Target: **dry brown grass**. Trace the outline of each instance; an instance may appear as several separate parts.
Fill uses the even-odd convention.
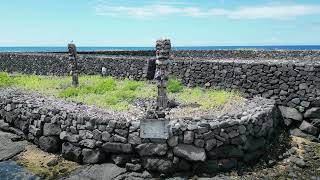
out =
[[[65,160],[59,156],[57,155],[48,153],[43,151],[39,149],[35,146],[31,145],[26,147],[26,151],[17,156],[16,160],[18,164],[24,166],[26,169],[35,174],[45,178],[46,179],[56,179],[59,177],[80,167],[80,165],[74,162],[69,161]],[[55,159],[59,160],[58,161],[58,165],[51,167],[47,167],[47,163]]]

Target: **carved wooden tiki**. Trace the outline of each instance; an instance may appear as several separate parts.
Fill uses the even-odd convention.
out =
[[[79,86],[78,73],[78,65],[76,56],[77,52],[76,51],[76,47],[74,43],[69,43],[68,45],[69,55],[69,59],[71,66],[72,72],[71,70],[72,80],[72,84],[74,87],[78,87]]]
[[[167,108],[168,103],[167,90],[167,84],[169,72],[169,68],[170,60],[169,61],[171,50],[171,43],[169,39],[162,39],[156,41],[156,55],[157,61],[156,59],[157,68],[156,72],[155,79],[158,80],[158,90],[157,105],[157,109],[159,110]]]

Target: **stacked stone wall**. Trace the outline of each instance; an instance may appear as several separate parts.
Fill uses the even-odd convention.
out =
[[[64,101],[31,93],[21,92],[15,89],[0,89],[0,130],[13,131],[23,136],[30,141],[36,144],[42,149],[49,152],[61,152],[65,158],[76,162],[93,164],[111,161],[120,166],[124,166],[128,171],[138,171],[147,170],[168,173],[180,171],[199,173],[213,173],[238,167],[255,161],[265,153],[271,139],[275,139],[274,132],[278,126],[278,122],[280,118],[278,111],[273,101],[260,98],[254,100],[259,103],[256,107],[232,116],[227,115],[219,119],[202,118],[198,119],[171,119],[169,128],[170,136],[168,140],[160,139],[140,139],[140,121],[129,115]]]

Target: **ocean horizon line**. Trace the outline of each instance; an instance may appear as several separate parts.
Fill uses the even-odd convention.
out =
[[[313,50],[320,50],[320,45],[261,45],[253,46],[249,45],[247,46],[173,46],[172,49],[175,50],[247,50],[252,50],[250,49],[257,50]],[[67,52],[67,46],[0,46],[0,52]],[[80,51],[134,51],[155,50],[155,47],[141,46],[78,46],[76,50]]]

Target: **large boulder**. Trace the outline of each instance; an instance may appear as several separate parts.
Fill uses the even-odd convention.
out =
[[[123,153],[129,153],[133,152],[133,148],[132,148],[131,144],[116,143],[112,142],[107,142],[102,145],[102,149],[106,152]]]
[[[203,148],[199,148],[192,145],[180,144],[178,146],[174,147],[173,151],[176,156],[183,158],[190,161],[205,161],[206,159],[206,154],[204,149]]]
[[[136,147],[136,149],[140,156],[145,156],[160,155],[165,155],[168,149],[167,144],[163,144],[149,143],[144,143],[146,144],[141,144]]]
[[[103,159],[103,153],[98,149],[83,149],[82,152],[83,158],[83,162],[89,164],[95,164],[102,161]]]
[[[45,123],[43,127],[43,135],[46,136],[51,136],[60,135],[61,131],[60,125],[56,124],[49,123]]]
[[[300,129],[305,132],[313,135],[317,135],[319,131],[319,129],[306,121],[303,121],[301,125],[299,126],[299,130]]]
[[[279,106],[279,108],[283,117],[286,118],[292,119],[297,121],[301,121],[303,120],[303,116],[302,115],[297,109],[289,107],[281,106]]]
[[[62,149],[62,155],[65,159],[77,162],[81,162],[81,161],[82,155],[81,157],[82,152],[81,148],[73,145],[74,144],[68,143],[70,142],[65,142],[64,144],[63,142]]]
[[[304,117],[307,118],[320,118],[320,107],[315,107],[310,109],[309,109],[305,112]]]
[[[172,170],[173,165],[172,161],[168,160],[169,159],[164,159],[156,157],[147,157],[142,159],[142,165],[148,170],[153,171],[164,172],[168,172]]]
[[[52,152],[50,153],[58,152],[60,150],[61,144],[60,140],[58,136],[51,136],[45,137],[47,136],[41,136],[39,139],[39,145],[41,149],[47,152]]]

